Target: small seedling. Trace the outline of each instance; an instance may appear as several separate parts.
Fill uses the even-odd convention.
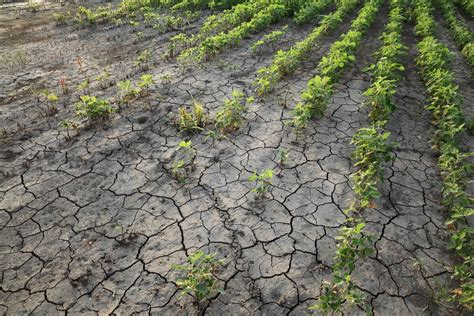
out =
[[[178,114],[178,125],[180,130],[192,133],[202,131],[208,120],[208,118],[204,111],[202,104],[193,99],[193,106],[190,111],[185,107],[180,107]]]
[[[250,181],[256,181],[256,185],[255,186],[251,191],[252,192],[257,193],[260,197],[264,195],[268,192],[269,188],[271,185],[271,181],[273,177],[273,170],[269,169],[268,169],[263,172],[264,173],[258,174],[255,170],[254,173],[247,179]]]
[[[60,78],[59,80],[59,84],[61,88],[62,94],[65,95],[69,93],[69,91],[64,78]]]
[[[232,94],[234,99],[229,99],[225,100],[223,105],[216,115],[215,120],[215,125],[217,129],[223,132],[229,132],[238,129],[242,123],[243,119],[243,114],[247,109],[247,105],[253,102],[255,100],[251,97],[244,100],[244,93],[238,90],[233,90]]]
[[[287,149],[280,149],[277,154],[277,157],[279,165],[282,166],[287,162],[289,155],[289,150]]]
[[[171,74],[165,73],[167,74],[161,74],[159,77],[159,78],[163,83],[167,84],[171,83]]]
[[[100,75],[96,76],[95,79],[95,80],[99,82],[100,87],[103,89],[107,88],[108,85],[109,87],[109,79],[111,75],[111,73],[107,70],[103,70]]]
[[[75,112],[76,116],[87,119],[93,121],[104,120],[108,118],[111,113],[115,112],[115,110],[107,100],[99,99],[94,96],[90,96],[86,95],[80,97],[81,101],[75,104]]]
[[[82,91],[85,95],[89,91],[89,87],[90,83],[89,79],[86,79],[80,83],[77,88],[78,91]]]
[[[135,59],[134,65],[142,69],[147,68],[147,66],[149,62],[151,57],[151,53],[150,50],[146,49],[144,51],[140,53],[136,60]]]
[[[184,273],[176,281],[178,287],[181,289],[180,298],[189,293],[194,298],[197,308],[201,310],[205,301],[209,300],[212,296],[221,291],[218,284],[218,279],[214,276],[214,272],[224,264],[224,260],[216,258],[216,254],[206,254],[200,250],[187,257],[187,263],[182,265],[172,264],[172,269]]]
[[[176,179],[177,179],[179,183],[185,183],[188,177],[188,172],[193,169],[194,160],[196,156],[197,152],[193,146],[191,140],[187,141],[181,140],[176,150],[177,151],[184,153],[178,160],[173,163],[171,172]]]
[[[132,85],[132,84],[131,80],[125,80],[117,83],[117,87],[119,88],[119,104],[124,104],[129,105],[131,101],[138,97],[141,93],[141,89]]]
[[[73,129],[76,130],[79,128],[79,123],[75,121],[69,119],[65,119],[59,123],[59,126],[65,129],[66,129],[66,139],[69,140],[71,139],[69,132],[69,130]]]
[[[57,95],[52,91],[46,89],[46,90],[41,91],[40,94],[45,100],[47,105],[47,109],[46,114],[50,116],[55,115],[58,111],[57,106],[56,106],[59,99]]]

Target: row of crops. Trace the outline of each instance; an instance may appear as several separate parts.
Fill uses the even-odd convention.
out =
[[[364,295],[352,284],[351,277],[359,258],[370,255],[373,251],[373,237],[366,232],[362,211],[372,208],[381,194],[379,190],[387,163],[394,159],[392,152],[396,145],[389,141],[390,134],[385,128],[397,106],[393,96],[397,93],[397,84],[404,69],[401,60],[406,51],[402,37],[407,28],[414,27],[417,43],[416,64],[427,91],[426,108],[432,112],[434,128],[433,144],[439,152],[438,166],[441,171],[443,204],[451,212],[446,224],[452,234],[450,246],[460,258],[452,273],[459,283],[451,298],[468,310],[474,309],[473,254],[473,228],[469,226],[467,219],[474,214],[472,200],[466,192],[466,180],[472,167],[466,160],[471,154],[464,151],[460,141],[466,132],[466,123],[461,108],[462,99],[449,66],[451,52],[437,37],[437,23],[434,17],[434,8],[438,10],[452,37],[468,64],[474,67],[474,36],[463,16],[473,16],[473,2],[462,0],[389,0],[389,13],[381,39],[381,46],[374,54],[374,63],[367,68],[372,83],[365,93],[365,104],[369,109],[369,126],[360,128],[352,138],[355,171],[352,176],[355,199],[345,212],[348,217],[340,229],[331,282],[326,285],[314,308],[327,312],[332,311],[338,312],[347,304],[364,305]],[[334,89],[342,74],[356,62],[356,53],[386,0],[287,0],[219,1],[197,0],[193,1],[125,0],[116,7],[104,6],[93,10],[81,8],[76,12],[56,16],[58,23],[89,25],[139,19],[152,20],[157,9],[164,10],[172,16],[186,15],[188,10],[205,9],[207,15],[196,33],[181,32],[171,37],[167,56],[182,64],[197,66],[240,44],[246,39],[267,29],[278,22],[290,20],[294,24],[310,24],[315,26],[303,40],[293,43],[287,50],[278,50],[267,64],[256,71],[254,85],[256,97],[263,99],[279,87],[279,83],[299,69],[308,56],[316,50],[321,39],[335,30],[351,16],[355,16],[346,32],[335,41],[316,66],[316,75],[308,81],[300,96],[301,101],[293,107],[291,125],[299,131],[304,131],[312,120],[321,118],[325,113]],[[199,133],[203,128],[201,110],[195,108],[193,113],[183,112],[181,116],[190,118],[181,122],[184,127],[192,121],[191,129]],[[230,121],[237,111],[239,120],[245,104],[243,96],[236,92],[239,97],[226,101]],[[224,124],[221,113],[219,131],[238,128],[239,124]],[[271,38],[276,41],[280,37],[267,35],[263,42]]]

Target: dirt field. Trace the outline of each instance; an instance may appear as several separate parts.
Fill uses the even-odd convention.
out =
[[[175,122],[179,106],[192,105],[192,98],[202,103],[211,117],[235,87],[251,97],[256,70],[271,62],[275,49],[286,48],[305,37],[314,25],[296,26],[290,23],[289,30],[279,45],[255,56],[248,48],[261,34],[254,36],[199,67],[183,68],[174,60],[163,59],[170,37],[182,31],[195,32],[208,13],[184,28],[161,33],[147,25],[101,25],[85,28],[55,25],[52,13],[65,8],[56,5],[35,13],[0,8],[0,57],[16,50],[25,50],[28,59],[25,65],[0,65],[0,315],[36,314],[49,315],[70,313],[127,315],[134,313],[173,314],[191,313],[189,296],[180,299],[172,264],[184,262],[189,254],[199,249],[215,253],[226,262],[218,274],[224,292],[213,296],[205,310],[206,315],[301,315],[309,313],[308,308],[319,297],[323,281],[330,278],[338,229],[346,216],[343,211],[354,197],[349,176],[353,170],[350,141],[356,130],[366,125],[368,109],[360,106],[370,82],[364,70],[371,62],[389,10],[383,7],[358,50],[355,67],[345,72],[337,86],[324,118],[312,121],[302,137],[286,124],[304,86],[315,73],[315,65],[339,36],[347,30],[355,12],[336,31],[325,37],[297,73],[283,80],[276,91],[249,106],[243,127],[223,140],[207,139],[205,134],[188,135],[180,133]],[[403,37],[410,51],[403,61],[405,69],[396,97],[397,108],[387,125],[396,143],[395,160],[387,165],[381,200],[362,214],[375,238],[375,254],[360,261],[353,275],[355,285],[366,295],[375,315],[447,315],[460,313],[436,302],[440,287],[452,283],[448,270],[458,259],[447,247],[450,235],[444,223],[448,215],[441,204],[441,180],[437,164],[437,155],[429,143],[432,136],[431,113],[424,109],[425,91],[412,57],[416,52],[413,28],[409,24]],[[148,98],[139,100],[113,114],[108,122],[67,132],[57,124],[74,116],[74,104],[82,93],[75,88],[86,79],[100,75],[104,68],[112,74],[104,87],[92,79],[88,93],[103,98],[114,98],[118,91],[115,83],[125,79],[138,80],[143,73],[152,74],[157,82]],[[452,67],[463,98],[467,117],[472,114],[474,103],[472,71],[448,35],[441,39],[454,53]],[[180,140],[190,138],[197,151],[194,169],[185,184],[176,181],[170,171]],[[276,171],[268,197],[256,200],[250,174],[270,168]],[[48,116],[47,105],[31,91],[43,88],[56,89],[59,95],[58,112]],[[144,48],[153,52],[148,69],[138,69],[133,63]],[[282,167],[277,162],[277,152],[288,148],[290,157]],[[71,93],[61,95],[59,80],[63,78]],[[268,31],[288,24],[288,20],[273,25]],[[466,145],[472,152],[473,138],[466,138]]]

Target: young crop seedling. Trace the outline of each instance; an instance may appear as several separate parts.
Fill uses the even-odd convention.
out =
[[[69,119],[65,119],[59,123],[59,126],[65,129],[66,131],[66,140],[70,140],[71,138],[70,133],[69,135],[69,130],[73,129],[76,130],[79,128],[79,123],[75,121]]]
[[[47,89],[44,90],[40,92],[40,94],[44,99],[46,103],[47,107],[46,111],[46,115],[51,116],[57,113],[58,112],[57,105],[59,98],[54,92]]]
[[[87,94],[89,91],[90,80],[88,79],[84,79],[77,87],[77,91],[82,91],[83,94]]]
[[[111,106],[109,102],[105,100],[96,98],[95,96],[90,96],[86,95],[80,97],[81,101],[75,104],[75,112],[76,116],[95,122],[107,119],[111,114],[115,112],[115,109]]]
[[[247,179],[250,181],[256,181],[255,187],[250,191],[256,193],[259,197],[263,197],[268,191],[271,185],[271,181],[274,175],[273,170],[269,169],[268,169],[263,172],[264,173],[258,174],[255,170],[254,173]]]
[[[140,93],[145,99],[151,111],[151,102],[149,98],[150,92],[151,87],[155,84],[155,82],[152,75],[150,74],[144,74],[140,77],[140,81],[137,84],[139,89],[141,90]]]
[[[277,154],[277,156],[278,162],[280,166],[284,166],[286,163],[288,159],[289,155],[289,150],[287,149],[280,149]]]
[[[218,280],[214,274],[224,263],[223,259],[217,259],[215,254],[206,254],[202,251],[198,251],[188,256],[186,264],[181,265],[173,264],[172,269],[176,271],[182,272],[182,276],[178,278],[176,282],[178,287],[181,289],[180,298],[188,294],[194,298],[194,302],[198,310],[200,311],[204,308],[203,304],[213,296],[221,291],[219,287]]]
[[[180,131],[183,131],[193,133],[198,132],[203,130],[208,121],[208,118],[204,111],[203,105],[193,99],[193,106],[190,111],[185,107],[180,107],[178,114],[178,124]]]
[[[145,49],[145,50],[141,52],[134,62],[134,65],[141,69],[145,69],[147,68],[151,58],[151,52],[149,49]]]
[[[102,89],[106,89],[110,84],[109,79],[111,75],[111,73],[106,69],[102,71],[100,75],[96,76],[95,79],[99,84]]]
[[[224,104],[221,108],[217,113],[215,117],[215,124],[216,128],[222,132],[230,132],[236,130],[241,126],[243,119],[243,113],[245,113],[248,105],[255,100],[251,97],[244,99],[244,93],[238,90],[233,90],[232,93],[233,98],[225,100]]]
[[[182,140],[176,149],[177,153],[182,153],[180,158],[173,163],[171,172],[175,179],[180,183],[184,183],[187,181],[189,172],[194,168],[194,160],[196,156],[197,152],[193,146],[191,140],[188,141]]]
[[[264,35],[262,39],[257,41],[253,44],[251,45],[250,49],[252,53],[252,54],[256,54],[263,48],[261,47],[267,46],[274,47],[279,40],[287,33],[288,27],[287,25],[282,28],[269,33],[265,35]]]
[[[340,313],[344,305],[362,305],[364,298],[363,294],[355,287],[351,281],[351,274],[354,270],[356,261],[360,258],[368,256],[373,252],[373,236],[363,234],[365,223],[361,222],[353,218],[347,218],[347,226],[341,227],[341,234],[336,239],[338,244],[333,267],[333,283],[326,282],[323,288],[322,293],[317,304],[310,307],[310,309],[318,310],[327,315],[331,311],[335,313]]]
[[[125,80],[117,83],[117,87],[119,88],[119,104],[122,104],[129,105],[131,101],[135,99],[140,95],[141,91],[140,87],[136,87],[132,84],[131,80]]]

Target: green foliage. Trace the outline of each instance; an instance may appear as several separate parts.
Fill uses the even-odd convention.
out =
[[[474,52],[472,47],[474,38],[473,32],[469,28],[465,22],[460,19],[456,13],[452,2],[443,0],[435,0],[434,2],[438,8],[442,11],[444,18],[448,25],[453,38],[456,43],[470,64],[474,67]],[[471,8],[473,11],[470,13],[474,13],[474,4],[471,0]]]
[[[248,37],[252,33],[263,29],[269,25],[283,18],[289,14],[288,10],[284,5],[276,4],[269,4],[266,8],[259,12],[249,21],[245,22],[226,33],[221,33],[208,37],[201,42],[198,46],[187,49],[178,56],[178,61],[186,64],[190,63],[201,62],[209,59],[225,49],[240,43],[243,39]]]
[[[191,140],[185,141],[186,140],[181,140],[176,150],[180,156],[172,165],[171,174],[177,179],[179,183],[186,183],[187,179],[188,179],[188,175],[193,168],[194,160],[197,154],[196,150],[193,146]]]
[[[362,293],[356,289],[351,281],[351,274],[355,268],[355,264],[357,260],[373,253],[373,237],[370,235],[364,235],[363,230],[366,224],[354,218],[349,218],[346,226],[341,227],[340,234],[337,238],[337,251],[334,259],[335,263],[332,269],[333,273],[333,281],[325,285],[317,303],[309,309],[317,309],[325,314],[330,312],[339,313],[345,305],[361,304],[364,299]]]
[[[180,297],[189,294],[193,296],[197,303],[201,303],[202,301],[207,300],[220,291],[217,278],[215,277],[213,273],[224,264],[223,259],[217,259],[215,254],[206,254],[202,251],[198,251],[188,256],[186,264],[180,265],[174,264],[171,269],[182,272],[182,276],[178,278],[176,282],[178,287],[181,289]]]
[[[192,132],[192,133],[202,131],[207,123],[208,122],[208,118],[204,111],[202,104],[193,100],[193,106],[190,111],[185,107],[180,107],[178,114],[178,126],[181,131]]]
[[[85,95],[87,96],[81,96],[80,99],[82,101],[75,103],[75,112],[76,116],[83,118],[93,121],[103,120],[108,118],[111,114],[115,112],[115,109],[111,106],[109,102],[105,100],[96,98],[95,96],[91,96]]]
[[[149,62],[150,62],[151,56],[151,51],[148,49],[144,49],[139,55],[134,62],[134,65],[138,67],[139,68],[145,68],[147,67]]]
[[[304,24],[313,21],[318,18],[318,17],[327,7],[334,2],[331,0],[315,0],[311,1],[305,1],[303,6],[299,11],[295,13],[294,20],[297,24]]]
[[[314,29],[304,40],[299,42],[286,51],[279,50],[270,65],[265,67],[260,68],[257,72],[257,78],[254,83],[257,88],[257,94],[263,95],[273,90],[278,81],[284,76],[291,74],[295,71],[310,52],[315,45],[316,41],[323,35],[336,28],[348,14],[351,11],[356,7],[358,0],[342,0],[337,3],[338,6],[336,11],[323,17],[319,26]],[[322,10],[327,7],[330,3],[322,0],[318,6]]]
[[[474,229],[467,223],[467,218],[473,215],[472,202],[466,191],[466,178],[473,168],[466,160],[471,155],[463,153],[459,145],[459,136],[465,130],[463,114],[460,108],[461,98],[458,93],[458,88],[453,81],[453,76],[448,64],[450,53],[446,46],[433,37],[433,29],[429,29],[427,26],[436,24],[431,14],[432,8],[426,0],[415,0],[416,29],[424,31],[416,33],[423,38],[418,44],[419,53],[416,59],[416,63],[420,68],[421,77],[425,83],[429,95],[427,109],[432,111],[436,129],[434,143],[440,152],[438,162],[443,180],[442,192],[443,198],[443,204],[447,206],[450,211],[450,217],[447,222],[448,227],[452,233],[450,247],[456,251],[463,262],[453,268],[453,276],[459,280],[460,286],[453,291],[452,299],[468,310],[474,310],[473,265],[474,244],[473,239]]]
[[[243,119],[243,115],[247,109],[247,105],[253,102],[253,98],[244,99],[244,93],[238,90],[233,90],[232,93],[233,98],[225,100],[224,104],[221,108],[217,113],[215,117],[215,124],[216,128],[222,132],[230,132],[237,129],[241,126]]]
[[[27,63],[28,65],[29,60],[27,52],[25,49],[18,49],[10,51],[3,53],[0,57],[0,63],[5,66],[9,68],[20,67],[24,67]]]
[[[255,187],[250,191],[255,193],[259,196],[261,196],[265,195],[268,191],[268,190],[271,185],[271,181],[273,177],[273,170],[269,169],[263,171],[263,173],[259,174],[255,171],[254,172],[248,179],[250,181],[257,181]]]
[[[257,41],[251,45],[250,49],[253,54],[255,54],[264,46],[274,46],[286,33],[288,29],[288,26],[285,26],[280,29],[271,32],[263,36],[262,39]]]
[[[125,80],[117,83],[117,87],[119,88],[119,103],[122,104],[130,104],[130,102],[138,97],[142,91],[140,87],[136,87],[136,86],[132,84],[131,80]]]
[[[360,11],[356,19],[352,22],[350,31],[341,36],[340,40],[332,44],[329,53],[323,57],[318,66],[319,74],[309,81],[307,87],[302,93],[303,104],[295,107],[293,123],[298,128],[305,127],[308,120],[316,116],[320,116],[324,113],[332,93],[332,87],[337,80],[344,69],[355,60],[354,52],[362,40],[362,37],[374,20],[381,4],[381,0],[368,0]]]
[[[371,127],[359,129],[353,137],[352,142],[356,147],[352,154],[356,162],[354,166],[359,168],[356,172],[351,175],[355,186],[354,190],[359,200],[359,208],[365,208],[370,206],[373,200],[380,197],[378,189],[378,185],[383,178],[384,170],[383,163],[393,159],[391,152],[392,145],[388,143],[389,132],[382,132],[378,126],[372,126]]]
[[[285,165],[288,159],[289,155],[289,150],[287,149],[280,149],[277,154],[277,159],[280,166],[281,166]]]
[[[59,98],[54,91],[51,91],[47,89],[44,90],[40,92],[40,94],[44,99],[47,105],[47,112],[46,110],[47,115],[53,115],[57,113],[58,111],[56,105],[59,100]]]

